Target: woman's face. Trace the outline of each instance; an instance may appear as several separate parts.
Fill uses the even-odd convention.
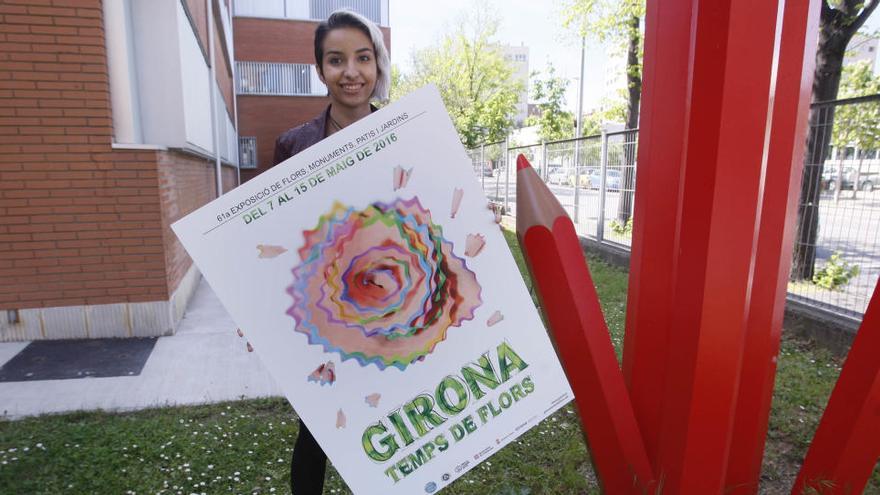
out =
[[[377,66],[373,45],[369,37],[358,29],[346,27],[334,29],[327,33],[323,45],[324,49],[320,77],[328,89],[333,104],[353,108],[358,108],[368,104],[377,80]]]

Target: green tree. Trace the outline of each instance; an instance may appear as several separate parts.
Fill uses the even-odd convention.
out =
[[[861,177],[862,162],[866,153],[877,149],[880,145],[880,102],[875,101],[861,104],[842,105],[836,111],[832,133],[832,143],[837,149],[841,157],[835,179],[835,200],[839,199],[843,176],[842,162],[845,148],[853,145],[858,151],[859,162],[855,172],[853,198],[857,195]],[[867,61],[861,61],[843,68],[839,94],[839,98],[849,98],[868,95],[880,94],[880,77],[874,76],[871,67]]]
[[[512,127],[522,83],[513,77],[513,68],[505,61],[499,46],[492,40],[498,29],[498,18],[481,3],[466,16],[461,19],[456,30],[445,35],[437,46],[430,46],[412,54],[412,71],[402,77],[399,89],[401,94],[429,83],[436,85],[465,147],[473,147],[481,143],[503,140]]]
[[[645,14],[645,0],[568,0],[563,10],[563,25],[568,28],[574,28],[581,37],[596,37],[600,42],[609,43],[617,50],[625,49],[626,57],[627,100],[626,107],[625,129],[634,129],[638,128],[642,77],[643,40],[641,33],[641,21]],[[635,167],[624,167],[622,177],[622,185],[618,206],[617,219],[619,224],[624,225],[629,221],[632,214],[634,175]],[[634,164],[636,157],[635,130],[625,138],[627,143],[624,149],[627,164]]]
[[[823,165],[828,156],[835,112],[833,107],[816,108],[810,115],[806,154],[797,224],[796,243],[791,275],[794,280],[813,280],[819,220],[819,206]],[[847,46],[854,35],[864,24],[880,4],[880,0],[822,0],[819,31],[812,94],[812,102],[823,102],[837,99],[841,81],[843,62]]]
[[[627,108],[626,101],[621,99],[606,98],[602,99],[599,110],[595,110],[583,116],[583,120],[581,134],[582,137],[599,135],[602,131],[604,124],[611,122],[624,122],[626,117]]]
[[[552,141],[570,138],[574,135],[574,117],[572,113],[563,109],[568,80],[564,78],[555,76],[555,68],[549,63],[545,73],[546,77],[542,79],[538,78],[539,72],[532,72],[532,98],[537,104],[540,111],[540,116],[531,116],[526,121],[526,125],[538,125],[540,138],[545,141]]]
[[[609,43],[617,53],[625,52],[627,59],[626,67],[627,85],[626,129],[633,129],[638,127],[641,88],[643,41],[641,33],[641,21],[645,14],[645,0],[567,0],[563,7],[563,26],[574,30],[580,36],[597,39],[600,43]]]

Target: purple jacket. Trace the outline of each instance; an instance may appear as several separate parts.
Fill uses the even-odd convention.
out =
[[[279,136],[276,141],[273,166],[278,164],[316,143],[322,140],[326,137],[326,124],[327,118],[330,108],[329,104],[326,109],[312,120],[286,131]]]
[[[276,141],[273,166],[278,164],[322,140],[326,137],[326,124],[330,109],[330,104],[324,111],[313,119],[299,126],[290,129],[281,134]],[[378,109],[371,104],[371,111],[374,112]]]

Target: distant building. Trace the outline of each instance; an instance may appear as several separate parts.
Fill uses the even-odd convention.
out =
[[[600,108],[603,112],[611,106],[622,101],[626,101],[627,80],[626,75],[626,61],[625,57],[619,55],[617,56],[611,56],[606,59],[606,64],[604,68],[604,80],[602,97],[600,101]]]
[[[6,81],[0,92],[5,117],[0,124],[3,151],[0,164],[0,341],[43,339],[158,336],[173,333],[198,282],[199,274],[169,225],[238,184],[236,115],[233,88],[232,20],[229,0],[82,0],[48,8],[38,1],[3,4],[3,40],[0,51]]]
[[[514,123],[515,127],[522,127],[529,114],[528,96],[529,72],[529,48],[526,46],[512,46],[506,45],[501,47],[504,58],[511,66],[514,70],[513,77],[522,82],[523,86],[519,99],[516,105],[517,112],[514,118]]]
[[[529,103],[527,106],[527,117],[541,117],[542,113],[541,107],[537,104]]]
[[[273,166],[274,147],[277,136],[286,130],[308,121],[325,109],[329,101],[326,88],[319,79],[314,58],[313,41],[316,25],[339,8],[347,7],[369,18],[382,28],[386,45],[390,48],[390,38],[388,0],[235,0],[233,25],[235,30],[236,100],[239,113],[241,178],[244,182]]]

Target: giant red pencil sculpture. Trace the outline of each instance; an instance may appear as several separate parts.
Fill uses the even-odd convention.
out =
[[[517,234],[567,376],[573,389],[591,453],[592,462],[605,492],[611,494],[644,493],[653,486],[653,475],[593,283],[585,262],[573,223],[555,197],[522,154],[517,157]]]
[[[880,283],[878,283],[848,355],[840,376],[831,396],[792,492],[796,495],[809,493],[836,494],[854,494],[862,492],[880,456],[880,360],[877,356],[880,348]]]
[[[817,0],[796,1],[783,4],[783,23],[776,64],[777,71],[768,154],[761,209],[760,227],[756,249],[742,365],[730,453],[725,481],[729,495],[750,495],[757,492],[760,476],[773,392],[793,245],[797,206],[800,195],[806,132],[814,68],[821,2]]]

